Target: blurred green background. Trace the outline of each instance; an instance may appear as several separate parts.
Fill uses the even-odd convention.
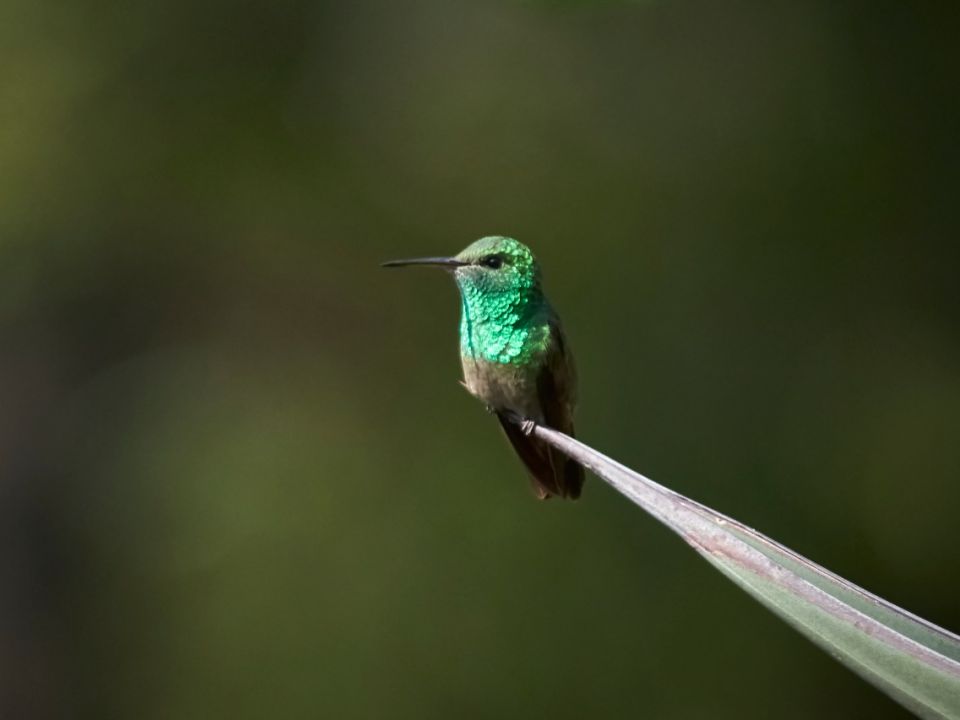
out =
[[[565,320],[581,373],[580,437],[620,461],[756,527],[862,585],[948,628],[960,629],[956,509],[960,500],[960,297],[958,251],[960,11],[951,3],[450,1],[55,3],[5,0],[0,18],[0,715],[37,718],[585,718],[905,718],[904,712],[754,603],[626,500],[591,479],[580,503],[537,503],[494,421],[458,387],[456,290],[441,273],[380,271],[384,258],[455,252],[482,234],[513,234],[539,252],[548,291]]]

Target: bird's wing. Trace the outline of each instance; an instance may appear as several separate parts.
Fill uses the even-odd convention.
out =
[[[545,499],[555,495],[561,497],[573,499],[579,497],[584,480],[584,472],[581,466],[536,437],[527,435],[507,413],[499,412],[498,418],[508,439],[526,467],[538,498]],[[534,419],[569,435],[574,435],[573,412],[576,390],[576,378],[572,360],[563,331],[554,320],[549,325],[549,341],[536,382],[538,403],[542,417]]]
[[[573,412],[576,400],[576,372],[572,355],[567,344],[563,330],[554,320],[549,323],[550,339],[545,359],[537,380],[538,399],[546,425],[574,437]],[[552,493],[575,499],[579,496],[584,480],[584,469],[577,463],[551,447],[545,446],[544,451],[550,461],[553,472],[553,487],[548,489]]]

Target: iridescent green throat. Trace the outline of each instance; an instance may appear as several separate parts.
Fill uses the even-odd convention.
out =
[[[479,286],[469,278],[457,278],[462,298],[462,311],[460,332],[461,354],[466,357],[504,364],[522,365],[530,361],[543,351],[549,339],[549,328],[546,321],[546,303],[539,288],[533,282],[527,287],[504,289],[492,292],[488,289]]]

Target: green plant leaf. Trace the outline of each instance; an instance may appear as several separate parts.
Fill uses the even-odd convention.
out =
[[[922,718],[960,718],[960,637],[920,618],[868,592],[741,523],[673,491],[633,471],[575,439],[544,426],[536,426],[535,434],[582,464],[686,540],[704,558],[734,582],[859,675]]]

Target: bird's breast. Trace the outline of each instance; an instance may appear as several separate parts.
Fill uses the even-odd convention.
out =
[[[493,362],[462,355],[464,383],[469,392],[490,408],[497,410],[511,410],[531,419],[542,419],[537,390],[537,366],[533,364],[517,364]]]

